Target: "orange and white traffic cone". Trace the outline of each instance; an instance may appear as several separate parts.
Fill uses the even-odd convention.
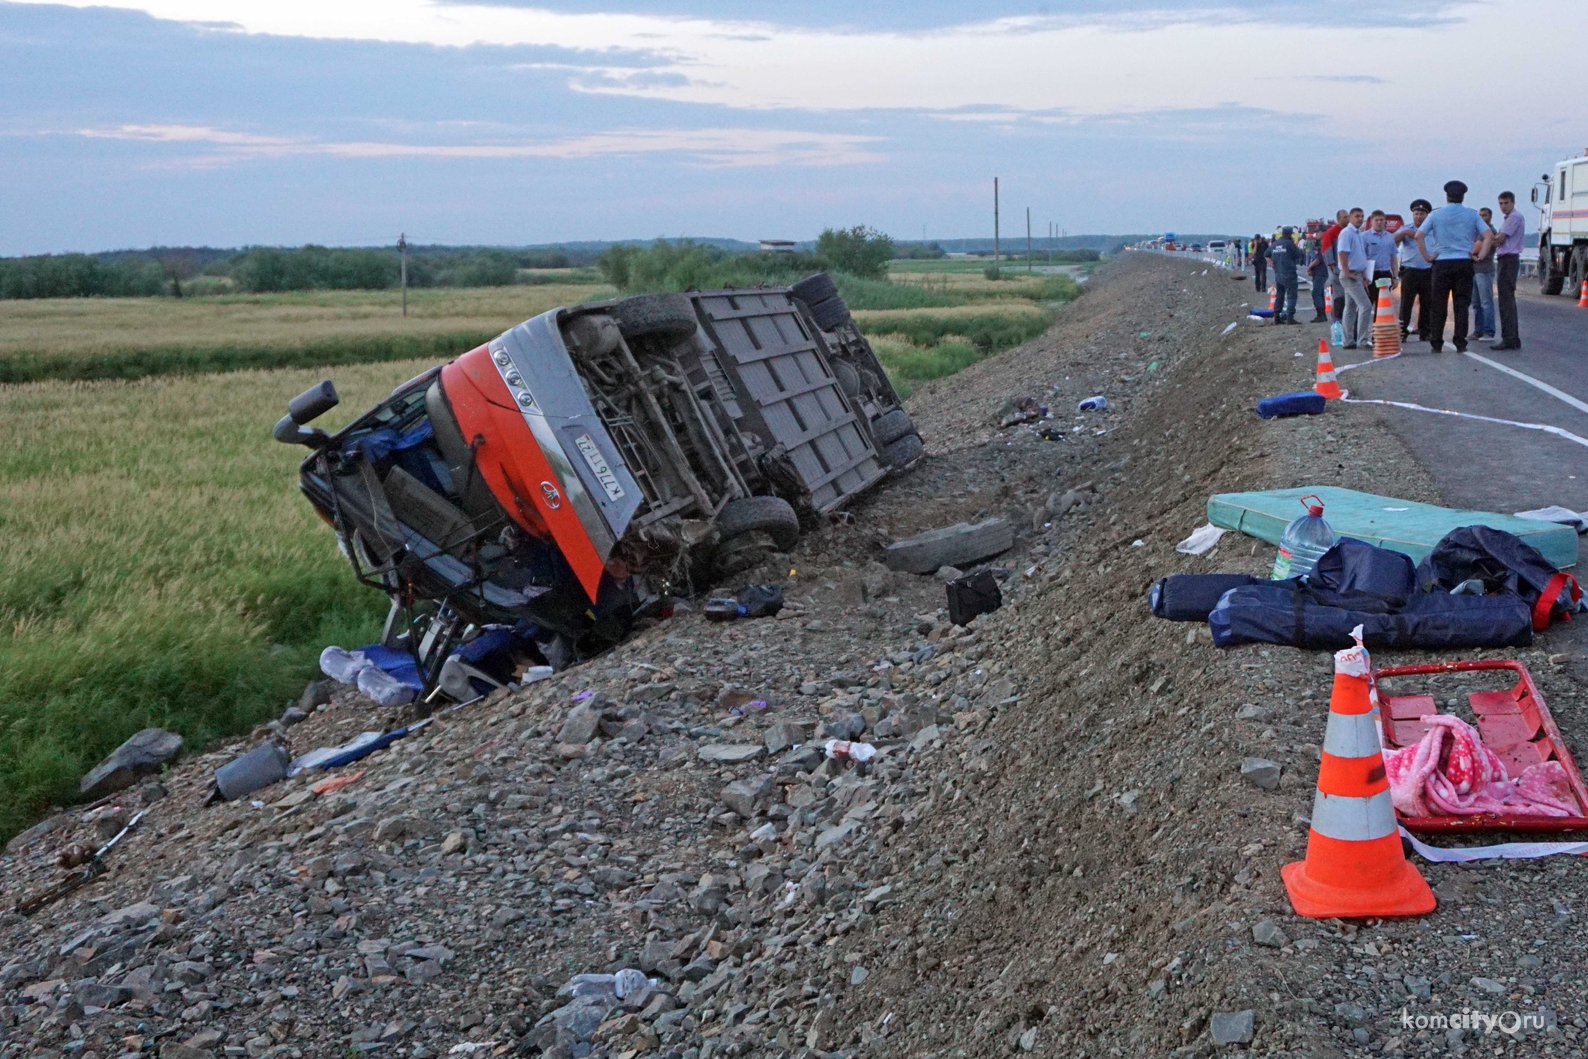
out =
[[[1588,308],[1588,277],[1583,282],[1578,305],[1579,308]]]
[[[1379,288],[1379,295],[1374,323],[1372,328],[1373,340],[1373,353],[1376,358],[1397,355],[1400,351],[1399,325],[1395,315],[1390,296],[1390,283],[1386,279]]]
[[[1270,297],[1270,304],[1269,309],[1271,314],[1276,313],[1278,308],[1277,287],[1271,285],[1269,289]]]
[[[1328,399],[1337,399],[1343,397],[1343,392],[1338,384],[1336,374],[1327,340],[1320,338],[1318,345],[1317,376],[1314,391]]]
[[[1333,308],[1332,285],[1326,281],[1325,289],[1324,308],[1324,313],[1332,319],[1333,313]]]
[[[1353,632],[1358,645],[1336,653],[1334,682],[1305,859],[1285,866],[1281,872],[1292,906],[1299,915],[1314,918],[1420,915],[1434,910],[1437,901],[1429,886],[1403,854],[1383,760],[1380,734],[1370,694],[1370,661],[1358,626]]]

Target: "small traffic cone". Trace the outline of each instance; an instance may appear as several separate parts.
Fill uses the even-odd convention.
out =
[[[1332,285],[1326,281],[1325,289],[1324,310],[1326,315],[1332,318],[1333,311]]]
[[[1277,313],[1278,304],[1277,295],[1277,286],[1270,286],[1269,290],[1270,296],[1270,305],[1269,307],[1270,313]],[[1585,287],[1588,287],[1588,281],[1585,281]]]
[[[1376,314],[1372,329],[1373,339],[1373,353],[1376,358],[1397,355],[1400,351],[1399,323],[1396,319],[1390,296],[1390,281],[1382,281],[1379,291]]]
[[[1336,653],[1334,681],[1305,860],[1285,865],[1281,874],[1295,913],[1311,918],[1421,915],[1435,909],[1436,897],[1418,871],[1405,860],[1385,772],[1378,724],[1374,717],[1370,691],[1369,658],[1358,627],[1352,631],[1358,645]]]
[[[1588,308],[1588,278],[1585,278],[1582,287],[1578,305],[1579,308]]]
[[[1328,342],[1320,337],[1318,345],[1317,376],[1314,391],[1328,399],[1337,399],[1343,397],[1343,392],[1337,382],[1337,376],[1333,364]]]

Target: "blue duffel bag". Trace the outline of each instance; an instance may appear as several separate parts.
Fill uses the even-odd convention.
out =
[[[1222,596],[1208,618],[1215,645],[1225,647],[1253,641],[1321,650],[1338,650],[1352,645],[1351,630],[1361,624],[1366,645],[1372,649],[1486,647],[1525,647],[1533,643],[1532,613],[1526,601],[1514,594],[1488,595],[1452,595],[1440,592],[1413,594],[1399,611],[1386,613],[1347,609],[1320,602],[1318,592],[1293,580],[1233,588]]]

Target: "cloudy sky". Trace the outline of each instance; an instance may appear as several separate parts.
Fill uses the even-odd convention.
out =
[[[675,235],[810,238],[824,226],[868,223],[901,238],[990,236],[992,177],[1002,178],[1005,233],[1022,229],[1027,205],[1037,232],[1251,231],[1357,204],[1398,209],[1457,175],[1485,202],[1504,186],[1523,197],[1550,162],[1583,150],[1588,132],[1566,106],[1543,103],[1537,79],[1541,26],[1558,41],[1588,39],[1588,5],[1578,1],[1051,0],[1047,3],[831,0],[764,6],[726,0],[76,0],[66,3],[0,2],[0,254],[186,244],[382,244],[403,230],[416,242],[512,244]]]

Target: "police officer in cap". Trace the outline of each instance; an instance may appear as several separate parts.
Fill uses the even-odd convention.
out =
[[[1411,222],[1402,226],[1395,234],[1401,265],[1399,274],[1401,283],[1399,319],[1402,342],[1409,340],[1413,305],[1415,301],[1418,309],[1417,336],[1420,341],[1428,342],[1431,317],[1431,263],[1423,258],[1416,245],[1415,237],[1420,227],[1432,210],[1432,205],[1425,199],[1419,198],[1410,202]]]
[[[1422,257],[1431,264],[1431,312],[1429,340],[1433,352],[1442,352],[1448,302],[1453,302],[1454,312],[1453,346],[1457,352],[1466,352],[1475,258],[1487,255],[1494,233],[1475,211],[1462,205],[1468,187],[1458,179],[1444,185],[1447,204],[1429,214],[1414,237]]]

